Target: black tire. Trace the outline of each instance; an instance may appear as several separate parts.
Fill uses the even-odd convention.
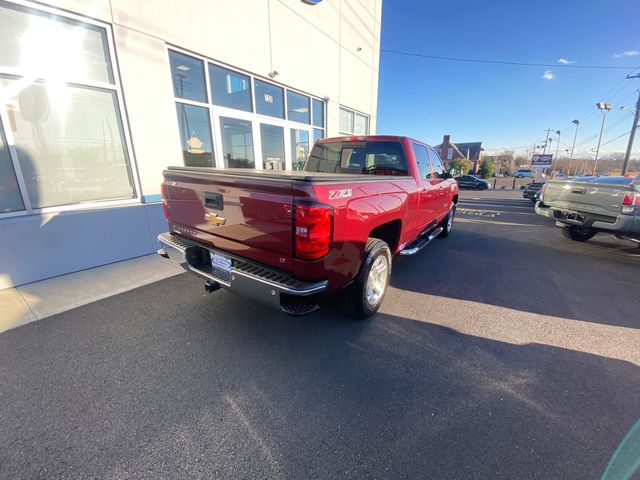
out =
[[[573,226],[561,228],[563,235],[568,239],[580,242],[584,242],[592,238],[597,232],[591,229],[584,227],[576,227]]]
[[[456,204],[452,202],[449,212],[440,224],[439,227],[443,227],[443,231],[439,234],[437,238],[442,239],[447,238],[451,233],[453,222],[455,218]],[[450,219],[450,224],[449,222]]]
[[[365,247],[362,264],[358,273],[351,284],[344,288],[339,295],[339,303],[342,310],[349,315],[358,319],[364,319],[369,317],[377,312],[384,298],[389,282],[391,271],[392,261],[392,257],[390,249],[386,242],[373,238],[369,238]],[[377,259],[382,256],[386,257],[387,263],[387,267],[385,282],[383,290],[377,301],[373,306],[367,298],[367,285],[372,268]]]

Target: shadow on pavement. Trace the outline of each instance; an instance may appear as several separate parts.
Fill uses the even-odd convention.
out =
[[[599,478],[624,434],[640,416],[640,371],[631,363],[535,344],[518,346],[467,335],[453,330],[382,313],[366,322],[355,322],[330,310],[302,318],[287,317],[225,292],[202,296],[200,280],[181,275],[4,333],[0,338],[0,471],[2,478],[66,477],[207,478]],[[446,250],[440,247],[418,260],[431,269]],[[400,266],[394,281],[408,281]],[[436,284],[428,282],[419,287],[428,290]]]
[[[548,245],[535,243],[527,238],[527,232],[523,232],[521,237],[496,233],[491,235],[459,226],[445,241],[432,242],[423,252],[411,257],[396,257],[390,285],[400,289],[482,303],[535,313],[616,326],[639,328],[637,275],[640,267],[622,258],[600,258],[598,250],[589,245],[572,245],[568,249],[564,238],[550,239]]]

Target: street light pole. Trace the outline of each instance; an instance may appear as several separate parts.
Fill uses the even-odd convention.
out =
[[[579,124],[580,126],[580,121],[576,119],[572,120],[572,122],[576,125],[576,129],[574,134],[574,138],[571,151],[570,157],[570,161],[568,171],[568,176],[571,176],[571,167],[574,154],[574,152],[577,136],[578,130]]]
[[[628,144],[623,163],[622,170],[622,175],[626,174],[634,141],[635,133],[637,129],[640,115],[640,89],[639,94],[637,102],[636,107],[632,129],[630,133]],[[631,78],[640,78],[640,75],[639,75]]]
[[[546,151],[549,139],[549,135],[552,129],[549,128],[545,131],[547,132],[544,144],[544,147],[543,154],[546,154]]]
[[[557,144],[556,153],[552,163],[552,170],[551,175],[555,177],[556,166],[557,164],[560,145],[561,131],[557,129],[555,133],[558,135],[557,142]]]
[[[600,109],[603,113],[602,121],[601,126],[595,158],[593,170],[593,174],[596,175],[597,169],[597,165],[601,143],[604,126],[606,117],[606,113],[612,109],[612,104],[602,103],[604,102],[598,102],[596,105],[598,109]]]

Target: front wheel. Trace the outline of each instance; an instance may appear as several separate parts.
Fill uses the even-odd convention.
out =
[[[388,245],[382,240],[370,238],[365,247],[363,260],[358,274],[352,283],[342,290],[339,298],[341,309],[346,313],[356,318],[363,319],[371,316],[377,312],[384,298],[389,281],[392,263],[392,256]]]
[[[590,239],[597,233],[591,229],[584,227],[583,228],[571,226],[562,228],[562,234],[567,238],[575,241],[584,242]]]

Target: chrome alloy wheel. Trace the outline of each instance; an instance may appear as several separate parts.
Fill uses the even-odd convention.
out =
[[[446,230],[448,232],[450,232],[452,228],[456,207],[454,204],[451,208],[447,217]]]
[[[388,280],[389,262],[386,255],[380,255],[375,260],[371,268],[367,279],[366,290],[366,298],[369,305],[373,307],[377,306],[385,292]]]

